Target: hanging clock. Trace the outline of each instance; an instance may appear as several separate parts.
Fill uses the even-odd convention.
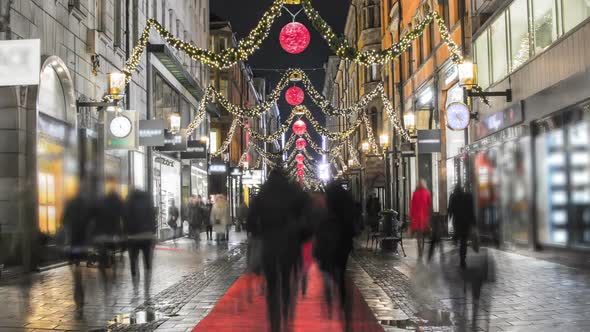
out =
[[[467,128],[469,124],[471,116],[469,108],[466,104],[459,102],[455,102],[447,105],[447,125],[450,129],[455,130],[463,130]]]
[[[125,138],[131,133],[132,129],[132,124],[131,120],[127,117],[122,115],[116,117],[111,121],[109,125],[109,129],[112,135],[118,138]]]

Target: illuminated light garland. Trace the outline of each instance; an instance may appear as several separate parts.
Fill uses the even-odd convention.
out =
[[[371,125],[367,115],[364,111],[361,115],[363,121],[366,127],[367,131],[368,141],[371,148],[375,154],[380,154],[379,150],[379,146],[377,145],[372,126]]]
[[[231,67],[240,61],[245,61],[257,50],[268,36],[271,28],[276,18],[280,15],[284,0],[275,0],[270,9],[265,12],[255,28],[244,39],[240,40],[237,47],[225,49],[219,53],[200,48],[179,39],[175,37],[158,22],[154,19],[148,19],[146,26],[139,38],[137,46],[133,49],[130,57],[126,62],[124,71],[129,81],[132,74],[136,69],[145,50],[149,37],[150,29],[155,28],[159,35],[170,45],[176,49],[185,53],[191,58],[208,66],[223,69]]]
[[[234,118],[228,132],[228,136],[221,146],[220,149],[212,153],[211,154],[212,157],[216,157],[220,156],[224,153],[226,152],[230,145],[234,135],[237,127],[240,122],[240,118]]]

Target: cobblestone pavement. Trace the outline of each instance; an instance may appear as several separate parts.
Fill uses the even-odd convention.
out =
[[[81,319],[76,318],[73,297],[72,276],[69,266],[58,268],[29,276],[0,282],[0,332],[8,331],[81,330],[105,330],[109,323],[115,330],[150,330],[163,323],[170,317],[176,317],[184,304],[189,304],[192,299],[212,282],[218,279],[225,280],[228,288],[233,281],[229,278],[234,270],[233,264],[239,261],[245,249],[244,243],[245,233],[232,233],[231,241],[227,244],[216,245],[213,241],[202,241],[198,244],[188,239],[178,239],[176,244],[170,241],[157,246],[154,257],[154,266],[149,291],[141,287],[134,289],[130,274],[126,255],[122,260],[121,265],[109,286],[104,288],[96,268],[83,268],[85,299],[84,313]],[[225,290],[221,290],[218,296],[222,295]],[[117,321],[123,324],[112,324]],[[234,273],[236,279],[239,274]]]
[[[361,268],[368,275],[369,289],[380,288],[392,301],[370,301],[370,292],[363,292],[379,320],[386,325],[409,326],[423,325],[422,331],[453,331],[472,330],[540,332],[545,331],[590,331],[590,271],[573,268],[546,261],[498,250],[488,250],[495,262],[495,282],[484,285],[478,313],[472,320],[472,303],[469,286],[467,292],[459,271],[457,252],[447,244],[444,260],[438,259],[438,253],[432,264],[421,263],[416,258],[415,244],[407,240],[408,258],[397,255],[376,253],[362,248],[354,252],[350,270]],[[393,320],[387,322],[393,314]]]

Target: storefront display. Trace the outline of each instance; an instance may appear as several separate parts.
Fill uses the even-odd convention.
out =
[[[538,134],[535,138],[537,167],[536,171],[537,187],[537,203],[538,241],[544,244],[573,247],[590,247],[590,118],[582,107],[575,107],[570,110],[534,123]]]
[[[157,211],[157,217],[158,229],[160,238],[166,238],[172,235],[169,225],[167,223],[169,215],[168,214],[169,207],[173,204],[180,210],[181,198],[181,165],[180,161],[173,159],[162,154],[154,153],[153,160],[153,190],[154,200]]]
[[[206,161],[205,160],[201,161],[192,161],[191,166],[191,195],[200,195],[204,199],[206,199],[208,195],[208,179],[206,167]]]

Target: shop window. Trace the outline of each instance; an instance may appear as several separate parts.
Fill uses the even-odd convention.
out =
[[[562,0],[563,18],[564,26],[564,30],[569,31],[590,16],[590,1],[586,0]]]
[[[507,50],[506,27],[506,22],[504,12],[492,24],[490,29],[492,64],[492,81],[496,82],[505,77],[508,71],[507,58]]]
[[[478,83],[483,89],[487,88],[490,84],[490,73],[489,58],[488,35],[488,31],[486,30],[476,39],[475,44],[475,50],[477,66],[477,71]]]
[[[529,59],[530,53],[530,42],[528,20],[523,19],[523,17],[528,17],[527,0],[515,0],[509,8],[510,34],[510,67],[512,71],[520,66]]]
[[[154,119],[162,119],[166,120],[169,114],[175,112],[179,111],[179,95],[160,75],[156,75],[154,87],[155,91],[154,96]]]
[[[209,146],[210,153],[214,153],[217,152],[219,146],[218,142],[219,138],[219,133],[217,129],[211,129],[210,133]]]
[[[532,5],[534,41],[535,52],[540,52],[550,45],[557,37],[558,32],[557,29],[557,18],[555,2],[546,0],[532,0]]]
[[[124,1],[118,1],[120,2],[115,1],[114,4],[114,46],[116,47],[120,47],[122,43],[122,28],[123,10],[122,6],[124,5]]]

